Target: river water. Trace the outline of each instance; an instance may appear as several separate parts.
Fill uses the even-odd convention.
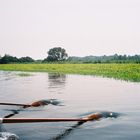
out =
[[[14,124],[0,124],[8,132],[14,133],[20,137],[20,140],[59,140],[63,139],[68,140],[131,140],[140,140],[140,83],[129,82],[118,80],[99,77],[90,76],[74,75],[52,74],[44,73],[30,73],[24,76],[23,72],[8,72],[0,71],[0,102],[22,103],[29,104],[37,100],[54,99],[61,103],[58,105],[49,105],[37,108],[33,107],[29,108],[21,109],[21,107],[15,106],[6,106],[0,105],[0,117],[4,117],[9,114],[16,110],[20,111],[12,117],[30,117],[35,118],[39,117],[60,118],[74,118],[74,117],[78,118],[89,115],[96,112],[109,111],[117,112],[121,115],[116,118],[105,118],[98,120],[100,121],[87,122],[82,125],[78,127],[73,127],[78,123],[74,122],[58,122],[36,123]]]

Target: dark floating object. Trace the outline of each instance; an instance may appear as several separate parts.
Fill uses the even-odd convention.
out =
[[[72,132],[80,126],[87,122],[88,121],[78,121],[77,123],[64,131],[56,136],[53,136],[55,137],[48,139],[51,140],[61,140],[65,138],[66,137],[72,133],[70,132]],[[115,118],[120,116],[120,114],[119,113],[111,112],[101,112],[96,114],[100,114],[101,119],[102,118],[106,118],[110,117],[113,118],[111,117]],[[93,118],[93,116],[91,115],[87,117],[90,117],[88,118]],[[93,113],[92,111],[90,114]],[[87,112],[86,115],[87,116]]]
[[[47,100],[42,100],[34,102],[31,104],[29,105],[32,107],[36,107],[43,106],[51,104],[52,105],[59,105],[60,103],[61,102],[56,99],[49,99]]]
[[[0,105],[7,105],[16,106],[20,106],[24,108],[33,107],[38,107],[47,105],[51,104],[52,105],[60,105],[61,102],[56,99],[50,99],[46,100],[42,100],[36,101],[30,104],[23,104],[9,103],[0,103]]]
[[[115,112],[111,112],[103,111],[105,112],[101,112],[103,118],[110,118],[108,117],[112,118],[116,118],[120,116],[122,114]]]
[[[86,116],[87,117],[77,118],[0,118],[0,122],[1,124],[4,123],[29,123],[46,122],[67,122],[71,121],[70,122],[74,121],[75,122],[76,120],[77,124],[75,125],[74,125],[70,128],[64,131],[64,133],[58,135],[54,138],[50,139],[51,140],[60,140],[68,135],[75,129],[81,125],[87,122],[88,121],[94,121],[98,120],[102,118],[116,118],[120,116],[120,114],[119,113],[111,112],[98,112],[100,113],[96,113]],[[16,135],[12,133],[6,132],[0,132],[0,140],[19,140],[19,137]]]
[[[82,122],[93,121],[98,120],[102,118],[108,118],[112,117],[110,118],[115,118],[119,116],[119,114],[118,113],[110,112],[98,112],[100,113],[95,113],[90,115],[86,117],[80,118],[4,118],[2,119],[2,123],[30,123],[45,122],[68,122],[72,121],[71,122],[75,121]]]
[[[62,106],[60,103],[62,103],[56,99],[49,99],[45,100],[42,100],[36,101],[30,104],[23,104],[9,103],[0,103],[0,105],[7,105],[14,106],[18,106],[21,108],[17,110],[13,110],[13,109],[9,111],[12,111],[12,113],[5,116],[4,118],[9,118],[19,113],[19,111],[22,111],[20,110],[32,107],[39,107],[51,104],[51,105]]]

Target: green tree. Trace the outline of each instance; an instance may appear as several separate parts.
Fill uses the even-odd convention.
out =
[[[48,51],[48,57],[45,59],[48,61],[59,61],[66,60],[68,56],[68,54],[67,54],[65,49],[60,47],[55,47],[51,49]]]
[[[27,57],[21,57],[19,60],[20,63],[29,63],[32,62],[30,63],[34,62],[34,59],[30,58],[32,57],[25,56]]]
[[[18,58],[16,57],[14,57],[6,54],[0,59],[0,63],[3,64],[13,63],[17,63],[18,62]]]

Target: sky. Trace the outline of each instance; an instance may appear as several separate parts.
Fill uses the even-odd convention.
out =
[[[47,57],[47,53],[50,48],[59,47],[65,48],[69,56],[86,56],[91,55],[98,56],[102,55],[123,54],[129,55],[140,54],[140,0],[0,0],[0,55],[8,54],[14,56],[20,57],[25,56],[29,56],[35,59],[42,59]]]

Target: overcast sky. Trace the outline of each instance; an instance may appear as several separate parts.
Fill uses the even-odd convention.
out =
[[[55,47],[60,47],[65,48],[69,56],[75,56],[98,55],[108,55],[117,53],[120,54],[128,54],[132,55],[136,54],[140,54],[140,0],[0,0],[0,55],[8,54],[19,57],[24,56],[30,56],[35,59],[46,58],[48,49]]]

